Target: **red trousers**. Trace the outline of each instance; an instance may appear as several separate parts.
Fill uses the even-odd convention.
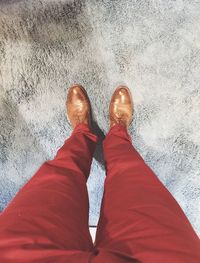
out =
[[[86,182],[89,175],[92,158],[98,138],[83,124],[79,124],[58,152],[54,160],[46,161],[26,185],[17,194],[0,216],[0,263],[89,263],[123,263],[134,262],[157,263],[200,263],[200,244],[199,239],[177,202],[159,180],[153,172],[146,164],[132,145],[130,136],[122,125],[115,125],[108,133],[103,143],[106,171],[105,187],[95,242],[94,246],[88,229],[88,197]]]

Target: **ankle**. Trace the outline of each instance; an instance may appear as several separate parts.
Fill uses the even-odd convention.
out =
[[[111,122],[110,125],[110,129],[115,126],[118,125],[122,126],[127,129],[128,129],[128,127],[127,123],[123,120],[118,120],[117,122],[115,121],[116,122]]]

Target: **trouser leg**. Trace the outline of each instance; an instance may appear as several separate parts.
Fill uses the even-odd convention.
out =
[[[89,208],[86,182],[89,174],[94,150],[96,145],[97,137],[91,133],[87,126],[83,124],[79,124],[70,137],[58,151],[54,159],[45,162],[30,180],[18,193],[3,212],[0,217],[0,262],[4,263],[13,262],[17,263],[44,262],[74,263],[81,262],[87,263],[93,249],[93,245],[88,226],[88,212]]]
[[[106,253],[111,255],[107,262],[133,262],[156,263],[164,262],[183,263],[196,263],[200,262],[200,246],[199,239],[179,205],[153,172],[145,163],[142,158],[132,145],[130,136],[122,125],[116,125],[109,131],[103,144],[107,175],[105,181],[105,186],[99,222],[96,237],[96,248],[100,256]],[[118,255],[118,261],[111,258]]]

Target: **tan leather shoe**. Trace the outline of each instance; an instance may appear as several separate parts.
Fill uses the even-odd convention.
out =
[[[76,124],[82,123],[87,124],[90,128],[91,126],[91,112],[90,102],[86,92],[84,88],[78,84],[71,87],[70,88],[68,92],[66,104],[67,112],[67,118],[70,123],[71,124],[73,129],[78,125]]]
[[[125,86],[119,86],[115,91],[113,95],[112,96],[109,108],[110,122],[110,128],[117,124],[123,124],[127,129],[132,120],[133,112],[133,106],[132,97],[129,89]]]

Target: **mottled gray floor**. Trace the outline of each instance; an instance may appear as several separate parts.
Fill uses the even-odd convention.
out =
[[[200,87],[200,1],[182,0],[121,0],[45,1],[11,1],[5,0],[0,2],[0,159],[0,210],[4,208],[18,190],[34,173],[45,160],[53,157],[71,131],[65,117],[65,103],[67,87],[75,82],[80,83],[85,87],[92,102],[94,118],[100,127],[98,132],[102,135],[108,131],[108,107],[111,95],[118,84],[125,83],[131,88],[135,106],[135,117],[130,129],[133,143],[149,165],[174,196],[185,212],[196,231],[200,234]],[[104,170],[100,146],[99,146],[92,165],[91,176],[88,183],[90,196],[90,224],[97,224],[103,188]]]

